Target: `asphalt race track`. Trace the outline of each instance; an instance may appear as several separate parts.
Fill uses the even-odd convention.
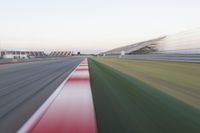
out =
[[[0,133],[12,133],[17,131],[30,117],[41,105],[52,93],[62,82],[73,70],[83,59],[78,57],[70,57],[66,58],[62,58],[54,60],[35,62],[16,64],[0,65]]]

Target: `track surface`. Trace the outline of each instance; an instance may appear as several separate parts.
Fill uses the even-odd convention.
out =
[[[61,59],[62,58],[66,58],[64,57],[56,57],[58,58],[54,57],[47,57],[49,58],[45,57],[47,58],[39,58],[25,59],[0,59],[0,65],[5,64],[10,64],[23,63],[32,62],[43,61],[52,60],[56,60],[57,58]]]
[[[60,84],[73,70],[84,58],[73,57],[69,57],[65,59],[60,59],[48,61],[37,62],[18,64],[4,65],[0,66],[0,132],[11,133],[16,132],[29,118],[40,106],[52,93]]]

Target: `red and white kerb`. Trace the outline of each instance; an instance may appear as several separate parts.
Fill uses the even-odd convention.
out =
[[[87,59],[84,60],[71,74],[57,89],[52,95],[39,109],[25,124],[17,133],[97,133],[96,121],[91,90],[90,83],[90,78]]]

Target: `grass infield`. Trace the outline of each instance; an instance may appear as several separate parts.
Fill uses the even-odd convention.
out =
[[[135,78],[126,75],[113,68],[98,62],[92,59],[89,59],[90,72],[91,76],[91,84],[94,102],[97,120],[97,124],[99,133],[200,133],[200,111],[197,109],[164,93],[153,87]]]
[[[157,89],[184,102],[193,106],[200,109],[200,64],[196,63],[175,62],[161,61],[138,60],[119,59],[117,58],[101,58],[97,57],[99,58],[94,58],[94,59],[115,69],[118,70],[123,73],[140,80],[150,85],[155,87]]]

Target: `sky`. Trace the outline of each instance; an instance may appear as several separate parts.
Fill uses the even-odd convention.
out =
[[[185,30],[200,27],[200,0],[97,0],[21,0],[0,0],[0,49],[27,50],[67,50],[96,53],[121,46],[162,36],[179,32]]]

